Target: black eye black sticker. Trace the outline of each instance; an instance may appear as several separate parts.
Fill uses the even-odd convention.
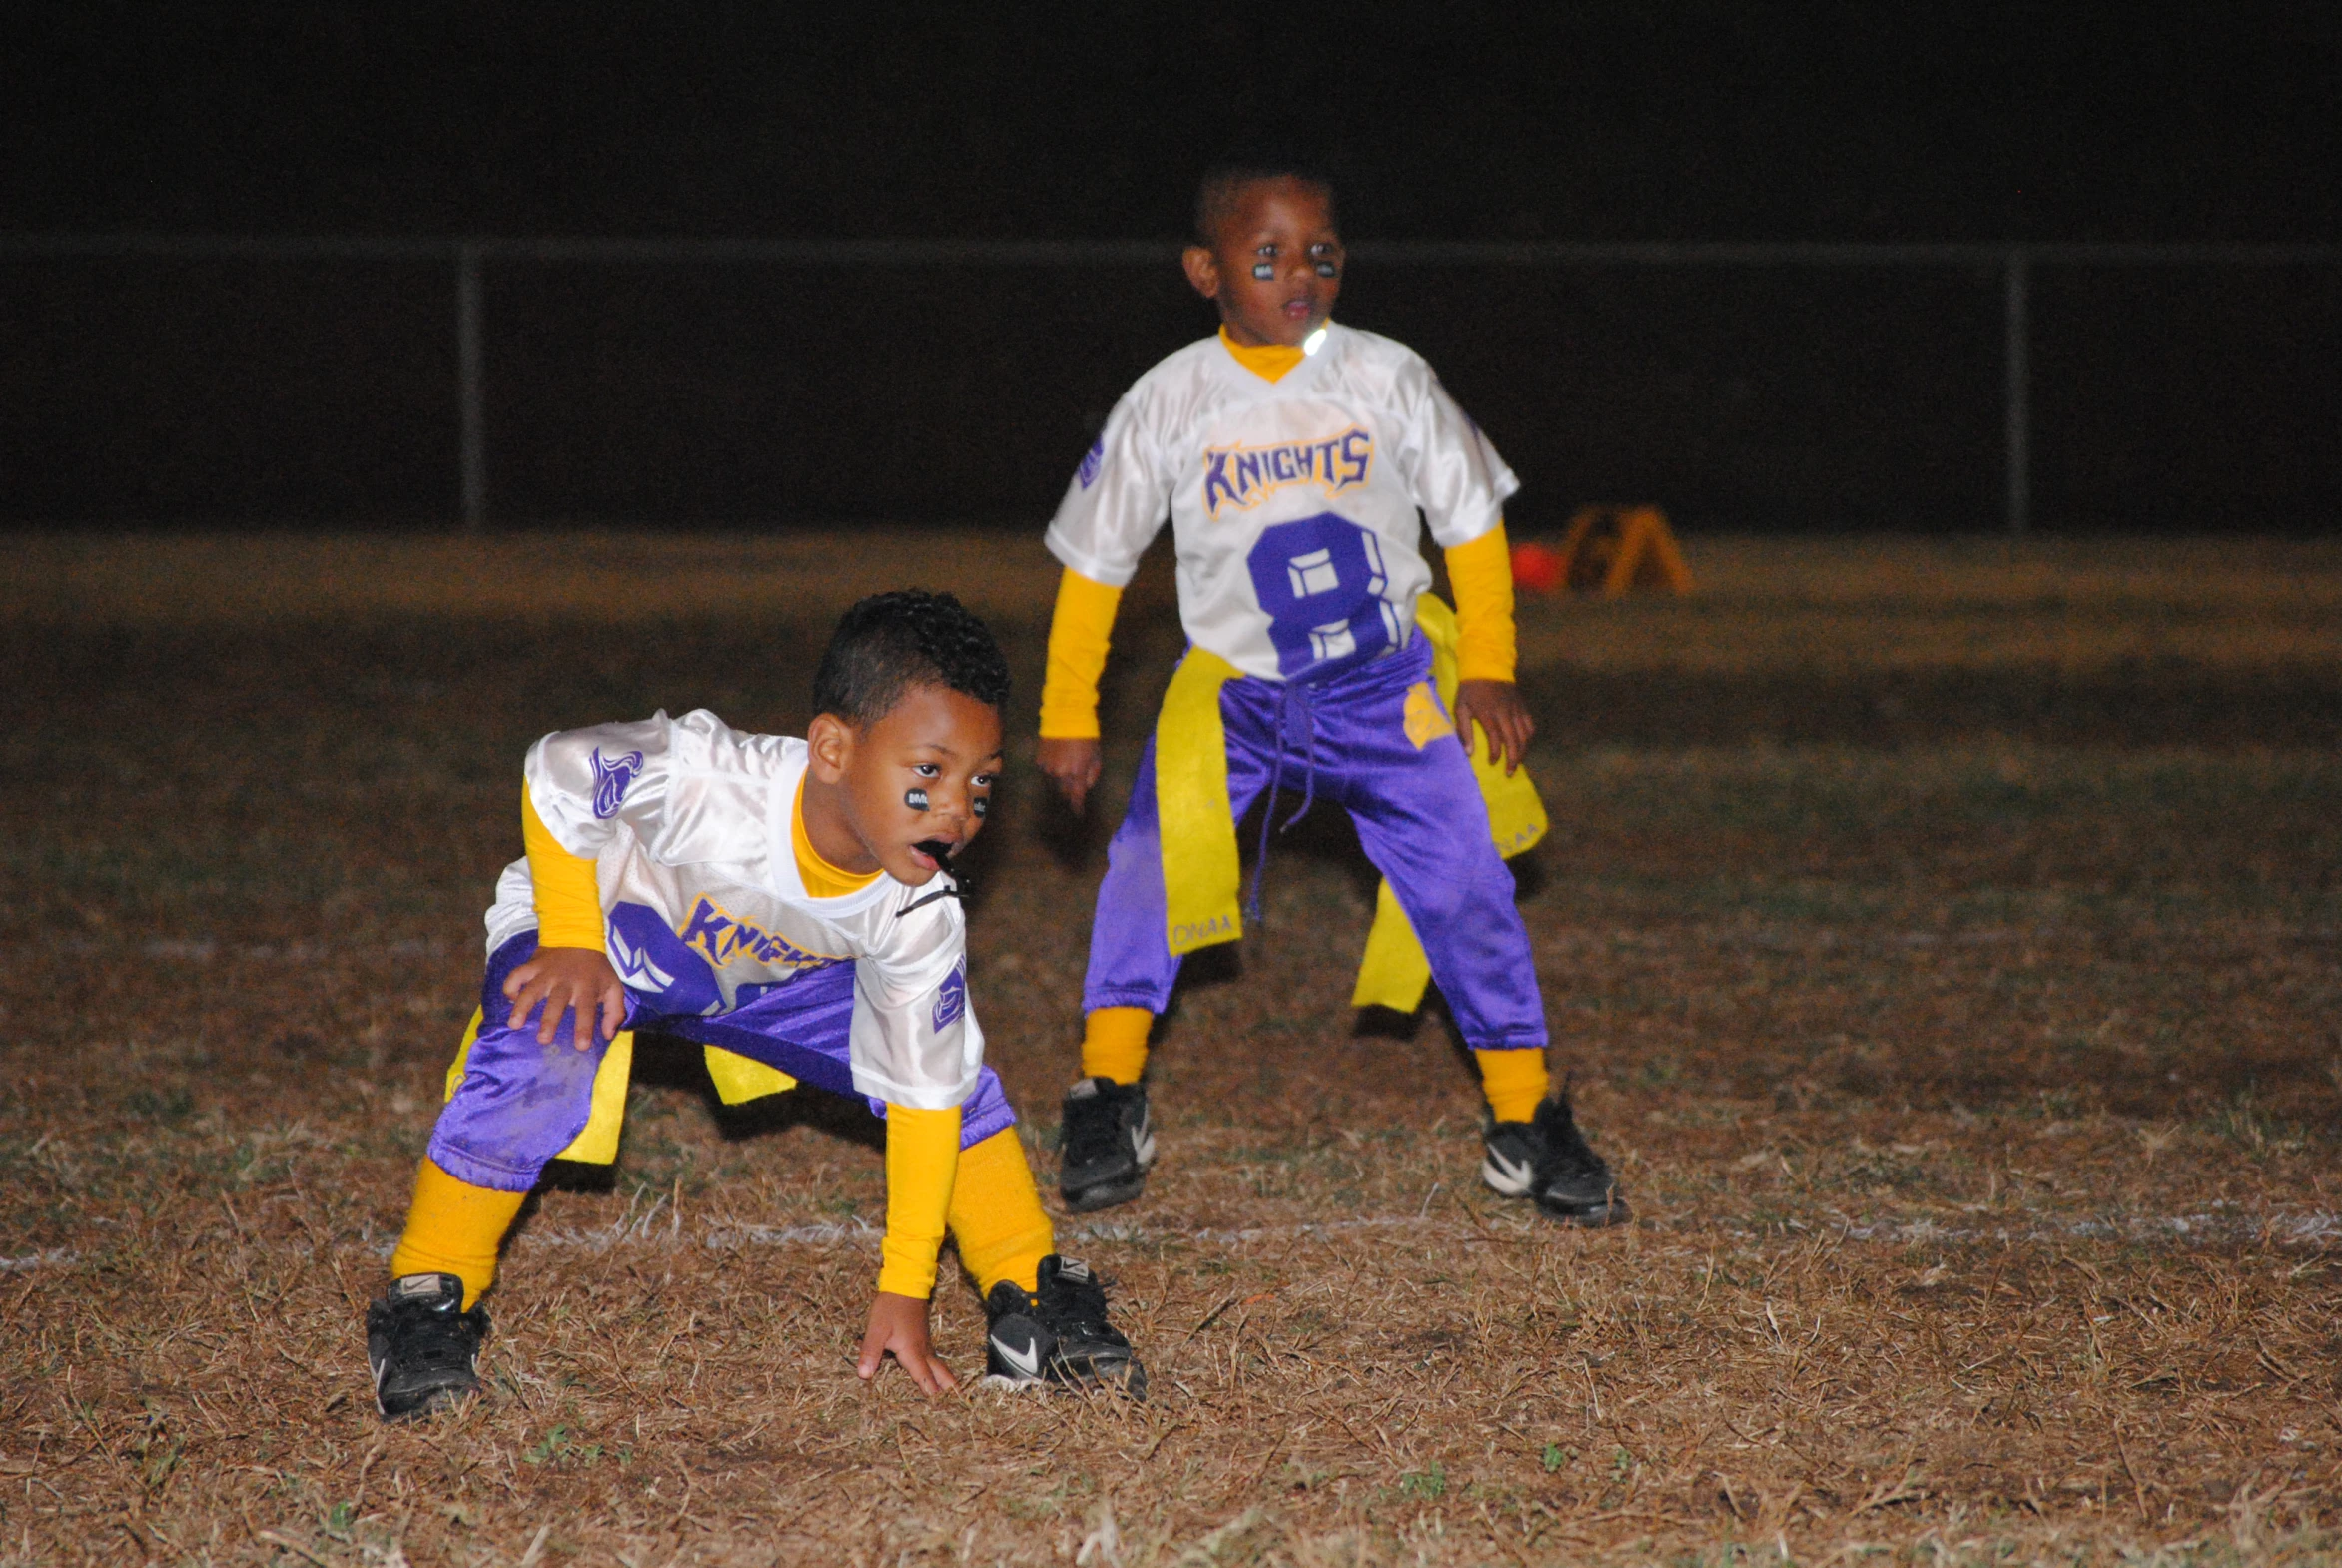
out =
[[[977,819],[982,820],[987,816],[989,808],[989,799],[984,797],[976,797],[971,804],[971,812]]]
[[[1272,281],[1275,275],[1274,263],[1264,261],[1253,264],[1251,271],[1253,278],[1260,281]]]
[[[927,791],[922,788],[911,788],[905,793],[905,804],[912,809],[923,812],[930,809],[930,799]]]
[[[1316,274],[1322,278],[1331,279],[1338,276],[1339,268],[1337,263],[1328,259],[1319,259],[1314,265]]]

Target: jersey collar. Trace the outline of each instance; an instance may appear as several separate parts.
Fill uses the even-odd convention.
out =
[[[1335,324],[1329,320],[1316,328],[1300,346],[1247,346],[1234,343],[1223,326],[1216,335],[1216,341],[1229,361],[1250,379],[1264,384],[1281,387],[1307,378],[1314,364],[1324,359],[1336,331]]]

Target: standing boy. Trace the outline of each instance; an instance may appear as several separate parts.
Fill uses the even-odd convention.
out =
[[[947,1223],[986,1298],[989,1371],[1013,1382],[1108,1382],[1141,1394],[1145,1371],[1107,1317],[1104,1291],[1080,1263],[1060,1258],[967,996],[964,919],[949,865],[983,826],[997,772],[1008,669],[989,632],[950,596],[898,591],[863,600],[845,614],[821,660],[805,739],[736,733],[707,711],[547,735],[528,752],[521,808],[526,857],[505,868],[490,912],[482,1001],[454,1067],[384,1298],[368,1309],[368,1354],[384,1418],[400,1419],[477,1390],[474,1357],[488,1325],[476,1301],[493,1279],[499,1244],[549,1159],[613,1159],[635,1028],[656,1028],[703,1044],[718,1083],[773,1093],[797,1082],[863,1098],[886,1120],[887,1227],[858,1370],[867,1380],[890,1354],[932,1395],[956,1383],[929,1343],[928,1306]]]
[[[1181,618],[1190,643],[1144,756],[1098,899],[1084,999],[1083,1075],[1065,1100],[1062,1185],[1070,1209],[1100,1208],[1139,1196],[1156,1151],[1143,1076],[1151,1025],[1168,1003],[1183,953],[1240,935],[1234,827],[1251,802],[1283,784],[1347,807],[1478,1063],[1488,1107],[1482,1176],[1490,1186],[1570,1223],[1605,1226],[1628,1217],[1609,1168],[1578,1133],[1566,1095],[1550,1093],[1545,1025],[1532,954],[1465,742],[1478,727],[1507,775],[1521,763],[1534,726],[1516,688],[1510,566],[1500,508],[1518,482],[1418,356],[1390,340],[1329,322],[1345,263],[1329,185],[1303,170],[1220,168],[1202,182],[1185,276],[1220,311],[1220,333],[1173,354],[1142,378],[1118,404],[1069,488],[1046,539],[1063,566],[1042,705],[1040,762],[1078,811],[1100,774],[1096,693],[1120,593],[1169,512],[1173,531]],[[1452,718],[1439,701],[1417,605],[1432,575],[1418,548],[1424,520],[1444,551],[1456,598]]]

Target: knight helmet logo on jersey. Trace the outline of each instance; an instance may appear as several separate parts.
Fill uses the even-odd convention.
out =
[[[638,750],[614,759],[606,759],[596,747],[590,758],[593,775],[592,809],[596,819],[608,819],[616,814],[630,785],[643,769],[645,756]]]
[[[931,1027],[938,1035],[964,1014],[966,1001],[965,962],[964,957],[946,978],[939,988],[931,1017]]]

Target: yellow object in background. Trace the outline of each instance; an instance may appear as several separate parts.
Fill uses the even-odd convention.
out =
[[[1663,512],[1654,507],[1586,506],[1576,513],[1555,550],[1560,581],[1573,591],[1598,592],[1605,597],[1618,597],[1635,588],[1650,588],[1680,594],[1692,592],[1694,580]]]

